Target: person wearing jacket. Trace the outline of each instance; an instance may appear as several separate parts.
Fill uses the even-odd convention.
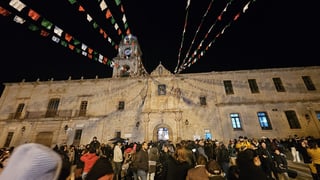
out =
[[[136,153],[136,158],[134,162],[135,165],[137,170],[137,176],[142,180],[147,180],[147,176],[149,169],[149,165],[148,148],[148,143],[143,141],[141,150]]]
[[[87,175],[95,163],[99,158],[100,157],[96,155],[96,149],[93,147],[89,145],[89,151],[81,156],[80,159],[80,160],[84,162],[84,165],[82,175],[82,179],[85,180]]]
[[[275,149],[274,152],[273,161],[274,159],[275,166],[278,176],[278,180],[288,180],[290,179],[287,172],[288,170],[288,166],[286,158],[283,154],[281,154],[279,149]]]

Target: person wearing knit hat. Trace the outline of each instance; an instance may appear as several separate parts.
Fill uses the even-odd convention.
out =
[[[16,147],[9,159],[8,163],[0,175],[0,180],[36,180],[34,179],[41,180],[58,180],[59,178],[62,165],[62,160],[60,156],[54,151],[50,148],[46,146],[40,144],[34,143],[27,143]]]

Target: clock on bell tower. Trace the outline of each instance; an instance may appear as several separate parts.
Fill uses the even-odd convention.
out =
[[[118,50],[118,54],[113,60],[114,64],[113,69],[113,73],[112,77],[134,77],[143,75],[146,72],[143,67],[141,60],[142,53],[137,39],[136,37],[130,34],[126,36],[125,36],[123,40],[120,42]]]

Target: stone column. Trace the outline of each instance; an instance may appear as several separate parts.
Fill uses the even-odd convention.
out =
[[[147,118],[146,118],[143,120],[144,124],[145,137],[144,138],[147,143],[149,140],[149,128],[150,116],[149,118],[150,113],[147,113]]]
[[[181,126],[182,112],[180,111],[176,112],[175,111],[175,115],[176,127],[177,135],[176,142],[178,142],[182,139],[181,134]]]

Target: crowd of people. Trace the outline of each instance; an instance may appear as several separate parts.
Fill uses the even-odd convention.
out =
[[[285,139],[281,139],[262,137],[258,139],[244,136],[240,136],[227,142],[209,139],[183,140],[177,143],[173,143],[169,141],[147,142],[132,142],[120,140],[109,144],[99,142],[97,137],[93,137],[92,141],[85,145],[73,146],[75,145],[62,145],[51,148],[35,143],[29,143],[21,145],[15,148],[2,148],[0,152],[0,179],[10,179],[14,180],[22,179],[83,180],[207,180],[251,180],[255,179],[268,180],[287,180],[296,175],[288,167],[288,160],[298,163],[306,163],[310,169],[310,174],[314,180],[320,180],[320,154],[319,141],[312,137],[299,137],[295,135]]]

